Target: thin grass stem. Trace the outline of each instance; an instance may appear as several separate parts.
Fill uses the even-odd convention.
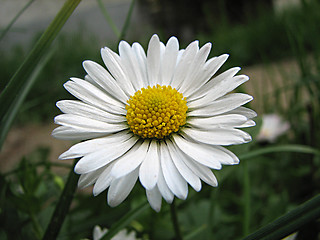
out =
[[[105,19],[109,25],[116,36],[118,38],[120,38],[121,33],[120,32],[112,19],[108,13],[107,10],[103,4],[101,0],[97,0],[98,5]]]
[[[179,225],[177,213],[176,209],[175,200],[170,205],[170,207],[171,219],[173,224],[173,228],[175,233],[175,239],[178,240],[183,240],[182,234],[180,229],[180,225]]]
[[[12,26],[16,21],[23,13],[35,0],[30,0],[17,14],[10,22],[6,27],[1,33],[0,37],[0,41],[2,40],[7,33],[11,28]]]
[[[131,18],[135,4],[135,0],[132,0],[130,5],[129,10],[126,17],[125,22],[122,28],[118,41],[118,43],[123,39],[124,39],[127,33],[127,31],[129,27]]]

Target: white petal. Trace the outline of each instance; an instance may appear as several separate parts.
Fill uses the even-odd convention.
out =
[[[129,96],[133,95],[135,92],[135,90],[131,82],[129,77],[126,73],[122,66],[120,56],[115,53],[111,50],[109,48],[105,47],[105,48],[101,49],[101,55],[104,62],[107,68],[112,75],[116,80],[116,81],[125,93]]]
[[[100,226],[96,225],[94,228],[93,233],[93,240],[99,240],[106,234],[108,230],[106,228],[102,229],[101,230]]]
[[[147,64],[147,60],[145,52],[141,45],[138,43],[133,43],[132,48],[134,51],[136,55],[136,60],[137,58],[138,65],[140,68],[141,75],[143,83],[143,87],[147,87],[148,85],[147,68],[146,69]]]
[[[222,164],[228,165],[232,165],[237,164],[239,163],[239,159],[238,158],[234,153],[227,149],[223,147],[219,146],[214,146],[217,148],[229,155],[232,158],[227,160],[229,161],[225,161],[223,162],[221,161]]]
[[[115,162],[110,163],[110,164],[103,168],[101,169],[104,169],[100,174],[95,183],[93,190],[93,195],[96,196],[100,194],[102,192],[109,187],[114,178],[112,176],[110,173],[113,167]]]
[[[137,180],[138,176],[138,169],[135,170],[122,178],[114,179],[112,182],[108,191],[108,204],[112,207],[114,207],[118,205],[128,196],[135,184]]]
[[[153,86],[157,84],[159,80],[160,60],[160,42],[159,38],[156,34],[152,36],[149,43],[147,53],[147,63],[148,81],[150,86]]]
[[[86,76],[85,74],[84,80],[88,81],[88,82],[98,88],[102,88],[91,78],[88,74]]]
[[[201,68],[201,70],[193,83],[191,88],[186,92],[183,93],[185,97],[187,97],[190,102],[191,99],[191,101],[200,97],[204,95],[203,91],[207,91],[210,86],[207,87],[209,81],[224,63],[228,58],[230,56],[227,54],[223,54],[223,55],[209,59]]]
[[[119,100],[123,103],[126,104],[128,97],[123,91],[114,78],[110,75],[108,71],[100,65],[92,61],[83,61],[83,66],[85,70],[93,80],[109,94],[114,97],[114,98]]]
[[[170,189],[178,198],[182,199],[186,199],[188,192],[188,187],[186,182],[181,175],[173,163],[170,155],[168,149],[167,145],[163,142],[161,142],[160,145],[160,150],[161,164],[163,175],[167,184]]]
[[[217,180],[212,171],[207,167],[201,164],[194,161],[190,158],[187,156],[184,158],[182,158],[187,166],[198,176],[205,182],[210,185],[215,187],[219,185],[218,184]],[[188,158],[190,159],[187,159]]]
[[[239,67],[236,67],[229,69],[226,71],[215,77],[209,81],[200,88],[189,97],[189,100],[193,101],[195,99],[199,99],[199,98],[204,96],[213,88],[215,88],[215,85],[218,84],[226,79],[228,79],[233,77],[242,69]],[[208,70],[210,65],[212,65],[217,70],[218,70],[215,64],[217,60],[219,64],[219,68],[227,59],[229,55],[225,54],[218,57],[210,62],[211,58],[207,63],[209,66],[208,65]],[[213,75],[214,74],[210,75],[213,76]]]
[[[145,158],[147,154],[150,142],[148,139],[141,144],[139,142],[132,147],[127,153],[118,159],[117,160],[112,170],[111,174],[116,178],[120,178],[136,169],[141,163]]]
[[[162,42],[160,42],[160,65],[161,63],[162,62],[165,51],[165,47],[166,48],[164,43]],[[158,81],[159,83],[160,78]],[[159,73],[160,75],[160,72]]]
[[[188,73],[188,68],[192,63],[194,59],[194,57],[199,50],[198,46],[199,42],[195,41],[188,45],[188,46],[182,54],[182,55],[177,64],[174,74],[171,84],[172,87],[177,89],[178,90],[179,90]]]
[[[160,191],[159,191],[157,186],[154,187],[154,188],[150,190],[146,190],[146,193],[148,201],[151,207],[157,212],[159,212],[161,208],[161,205],[162,199]]]
[[[56,128],[55,128],[52,133],[52,136],[58,139],[67,140],[84,140],[92,138],[101,137],[106,135],[106,133],[102,132],[94,132],[87,129],[77,128],[75,128],[67,126],[61,126]]]
[[[141,89],[144,85],[143,78],[143,73],[140,71],[142,70],[137,60],[136,55],[134,51],[127,42],[123,41],[121,41],[119,45],[119,52],[122,64],[125,68],[128,75],[135,89],[137,90]]]
[[[179,43],[177,38],[173,37],[171,37],[168,41],[165,50],[161,66],[161,80],[160,84],[164,85],[168,85],[170,84],[175,70],[179,48]]]
[[[174,195],[170,189],[169,188],[164,178],[162,170],[159,171],[159,173],[157,185],[160,192],[163,197],[166,201],[168,203],[172,203],[173,199],[174,199]],[[161,160],[160,162],[160,168],[161,170]]]
[[[123,131],[116,134],[109,135],[105,137],[85,141],[74,145],[68,150],[59,156],[59,159],[71,159],[81,157],[92,152],[94,152],[106,147],[110,144],[123,142],[128,140],[128,139],[132,137],[132,134],[127,131]]]
[[[121,115],[112,114],[97,108],[91,105],[75,100],[61,100],[63,101],[58,101],[56,104],[59,109],[64,113],[74,114],[79,116],[86,117],[97,120],[109,123],[113,123],[126,122],[126,120],[125,116]]]
[[[112,124],[84,117],[71,114],[62,114],[60,115],[59,115],[54,118],[54,122],[57,124],[78,129],[84,130],[90,132],[99,132],[107,134],[117,132],[128,128],[127,124],[125,123]]]
[[[197,128],[204,129],[209,130],[207,129],[226,127],[232,127],[239,126],[247,122],[248,118],[244,116],[239,114],[225,114],[223,115],[216,116],[205,118],[198,118],[196,117],[188,119],[188,124],[189,124]]]
[[[186,77],[182,83],[181,88],[179,89],[184,95],[185,96],[189,96],[191,92],[192,94],[194,91],[194,86],[198,84],[199,78],[203,73],[202,69],[203,69],[206,60],[208,56],[211,49],[211,43],[207,43],[200,49],[194,57],[193,60],[192,64],[190,64],[186,70],[188,73]]]
[[[86,103],[87,103],[94,106],[98,108],[114,114],[118,114],[125,115],[126,113],[125,106],[124,104],[117,101],[110,97],[95,86],[84,80],[76,78],[71,78],[72,81],[69,81],[64,84],[64,86],[72,95]]]
[[[228,128],[220,128],[203,130],[192,128],[184,128],[183,131],[184,133],[196,141],[211,145],[227,145],[240,144],[248,142],[252,140],[250,135],[247,133],[238,129]]]
[[[221,169],[221,165],[220,160],[223,158],[229,158],[229,156],[220,151],[213,147],[207,145],[201,144],[196,143],[188,141],[180,136],[176,134],[174,135],[173,136],[174,142],[176,143],[180,150],[189,156],[196,161],[204,165],[214,169]]]
[[[251,120],[249,120],[243,124],[235,126],[237,128],[241,128],[252,127],[256,125],[255,121]]]
[[[257,113],[251,109],[244,107],[239,107],[235,109],[230,111],[230,112],[227,113],[230,114],[240,114],[245,116],[249,119],[253,118],[257,116]]]
[[[114,143],[107,146],[105,148],[95,152],[89,153],[79,160],[75,167],[75,172],[82,174],[90,172],[95,170],[108,164],[117,158],[121,156],[127,152],[130,148],[134,146],[138,139],[137,137],[133,137],[128,140],[124,142],[120,143]]]
[[[171,141],[167,141],[168,149],[169,147],[169,152],[173,161],[179,172],[183,177],[196,191],[200,191],[201,189],[201,182],[198,176],[195,175],[187,166],[182,159],[184,158],[184,156],[178,148],[173,145]]]
[[[78,182],[78,187],[81,188],[85,188],[95,183],[98,177],[100,176],[101,172],[103,172],[104,168],[100,168],[95,171],[85,174],[80,175]]]
[[[218,115],[224,113],[228,112],[251,101],[253,97],[249,95],[241,93],[231,93],[214,101],[214,102],[210,103],[206,106],[198,108],[198,106],[189,106],[192,104],[188,104],[189,109],[190,107],[190,112],[187,113],[187,116],[199,116],[201,117]]]
[[[146,156],[140,167],[139,174],[139,178],[142,185],[148,190],[150,190],[154,188],[157,183],[158,179],[160,165],[159,160],[158,145],[157,143],[154,139],[151,143]]]
[[[249,80],[249,79],[250,78],[245,75],[239,75],[239,76],[223,79],[222,81],[218,82],[207,92],[205,96],[201,98],[194,101],[195,102],[190,103],[190,107],[195,106],[199,107],[207,105],[208,102],[211,102],[219,98],[233,90],[240,85],[245,82]]]

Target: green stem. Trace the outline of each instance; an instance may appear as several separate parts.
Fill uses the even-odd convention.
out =
[[[320,193],[317,196],[299,206],[295,209],[284,215],[280,217],[274,221],[246,237],[242,240],[254,240],[261,239],[265,240],[280,239],[296,231],[301,227],[306,224],[320,217]]]
[[[41,237],[43,233],[43,231],[38,221],[38,220],[34,214],[35,213],[30,213],[30,215],[32,222],[34,231],[36,235],[37,239],[41,239]]]
[[[176,236],[175,237],[176,240],[183,240],[183,239],[180,228],[178,220],[178,219],[176,208],[175,201],[174,199],[171,205],[170,203],[170,207],[171,217],[172,221],[174,230]]]
[[[43,237],[43,240],[53,240],[57,239],[57,237],[67,214],[73,198],[75,191],[77,187],[77,183],[79,178],[79,175],[75,174],[73,169],[75,165],[78,162],[75,159],[73,167],[70,171],[68,178],[63,191],[61,195],[50,222]]]
[[[0,42],[6,34],[10,29],[12,26],[16,21],[23,13],[35,0],[30,0],[17,14],[11,21],[7,26],[2,32],[0,36]]]
[[[243,235],[245,236],[249,234],[250,223],[251,207],[250,209],[251,204],[250,193],[250,180],[249,176],[248,165],[247,161],[243,161],[242,163],[243,167],[243,176],[244,194],[244,207],[243,226]]]

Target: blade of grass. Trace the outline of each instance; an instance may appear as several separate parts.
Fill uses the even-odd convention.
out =
[[[126,17],[125,22],[122,28],[121,33],[118,40],[118,44],[122,39],[124,39],[127,33],[128,28],[129,28],[131,16],[132,16],[133,11],[135,3],[135,0],[132,0],[130,6],[129,10]]]
[[[148,208],[149,204],[146,202],[142,203],[142,204],[130,211],[126,214],[118,221],[114,224],[112,226],[104,236],[99,239],[102,240],[108,240],[112,238],[114,236],[121,230],[127,226],[127,225],[144,211]]]
[[[23,13],[35,0],[30,0],[17,14],[6,27],[2,32],[0,36],[0,41],[1,41],[10,29],[12,26],[16,21]]]
[[[33,85],[36,80],[44,67],[46,64],[51,58],[54,52],[54,49],[50,49],[50,52],[44,56],[40,62],[39,62],[29,78],[25,83],[22,88],[20,88],[16,98],[15,98],[11,109],[6,114],[3,118],[0,123],[0,149],[4,142],[10,128],[17,114],[19,109]]]
[[[27,57],[6,86],[0,96],[0,115],[2,120],[3,116],[14,107],[14,103],[19,91],[25,83],[25,79],[29,77],[35,67],[45,52],[49,47],[67,20],[78,5],[81,0],[67,0],[57,15],[49,26],[43,34]]]
[[[267,225],[261,228],[255,232],[244,238],[243,240],[255,240],[260,239],[267,240],[280,239],[296,231],[300,227],[306,224],[311,221],[316,219],[320,217],[320,195],[317,196],[299,206],[295,209],[284,215]]]
[[[293,152],[308,153],[313,154],[320,155],[320,151],[316,149],[307,146],[301,145],[279,145],[281,146],[276,146],[268,147],[256,150],[251,151],[247,153],[239,155],[239,159],[243,160],[246,159],[269,153],[278,152]]]
[[[117,27],[108,13],[106,8],[104,6],[101,0],[97,0],[98,5],[101,11],[107,22],[118,39],[119,38],[120,38],[121,33],[119,31]]]
[[[73,169],[77,162],[77,160],[75,160],[73,166],[70,171],[68,178],[63,191],[60,196],[59,202],[58,203],[53,214],[50,222],[42,239],[45,240],[53,240],[57,239],[58,235],[63,224],[65,218],[67,214],[77,187],[77,183],[79,178],[79,175],[75,173]]]

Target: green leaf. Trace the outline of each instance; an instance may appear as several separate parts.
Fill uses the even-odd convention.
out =
[[[62,27],[70,16],[73,11],[77,7],[81,0],[68,0],[63,6],[60,11],[52,22],[43,34],[27,57],[19,68],[15,73],[6,86],[0,96],[0,108],[1,124],[9,125],[5,123],[2,123],[3,119],[9,112],[14,110],[19,101],[15,100],[19,97],[20,90],[27,84],[25,79],[29,79],[31,81],[29,77],[46,51],[48,50],[52,42],[60,31]]]

